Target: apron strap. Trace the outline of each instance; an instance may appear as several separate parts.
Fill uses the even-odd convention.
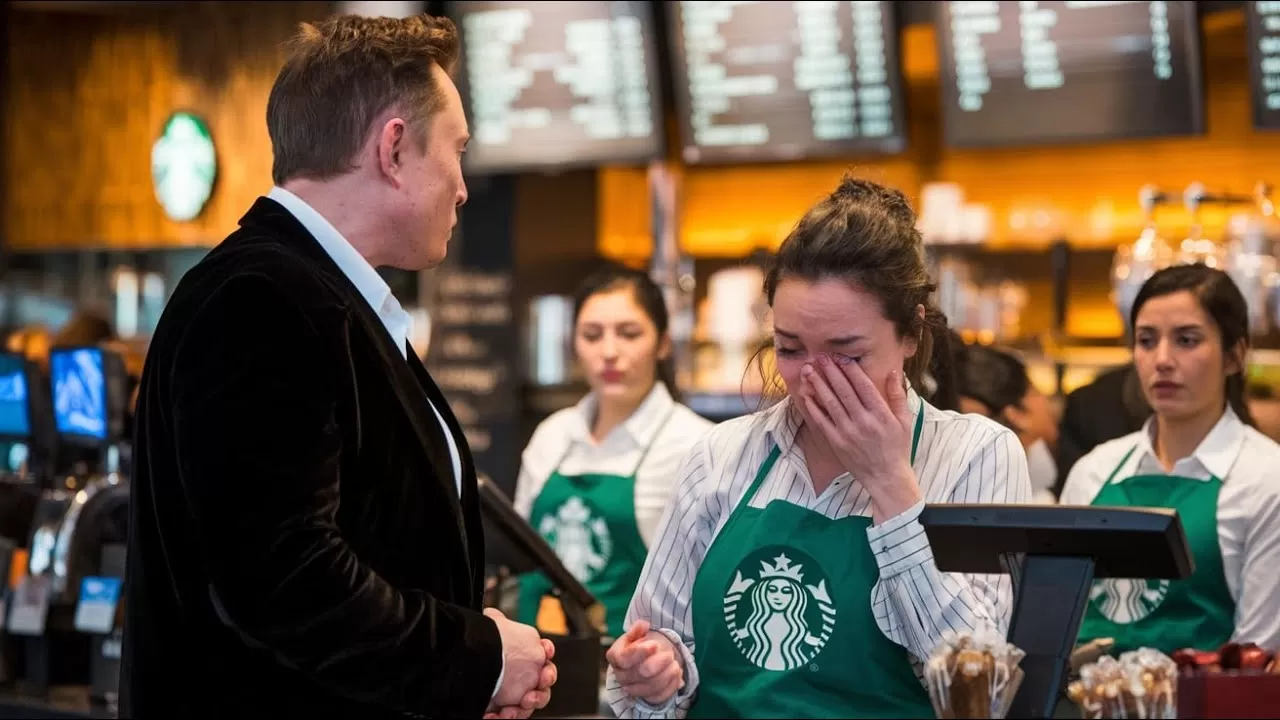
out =
[[[1121,460],[1109,475],[1103,485],[1111,484],[1120,471],[1128,461],[1133,454],[1137,449],[1139,445],[1135,445],[1125,454]]]
[[[667,425],[674,414],[677,406],[673,401],[673,404],[654,433],[649,442],[643,449],[641,454],[632,471],[629,477],[636,477],[651,448],[655,445],[657,440]]]
[[[914,465],[919,442],[922,432],[924,413],[924,408],[923,399],[921,399],[920,407],[917,412],[914,427],[911,450],[910,462]]]
[[[644,446],[640,456],[629,477],[635,477],[649,452],[677,409],[675,402],[665,416],[661,423],[648,444]],[[571,439],[566,448],[562,453],[553,467],[552,475],[556,474],[565,460],[574,448],[576,442]]]
[[[761,486],[781,454],[780,446],[775,443],[772,449],[760,467],[753,481],[735,507],[735,511],[747,505],[754,496]],[[911,453],[911,462],[914,463],[917,449],[922,432],[924,409],[922,404],[916,415],[914,426]]]

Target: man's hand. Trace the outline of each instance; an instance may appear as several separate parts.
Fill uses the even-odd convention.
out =
[[[530,717],[533,711],[544,708],[550,699],[550,689],[557,679],[557,669],[551,661],[554,656],[554,646],[549,640],[543,639],[535,628],[509,620],[498,610],[489,607],[483,613],[497,625],[501,638],[505,662],[502,683],[483,717],[510,720]]]
[[[684,686],[684,670],[680,653],[664,634],[651,630],[648,621],[639,621],[621,637],[617,639],[606,655],[623,690],[629,696],[642,699],[651,706],[662,706]]]

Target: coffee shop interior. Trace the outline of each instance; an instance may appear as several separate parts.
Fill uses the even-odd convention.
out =
[[[1280,188],[1280,2],[303,2],[7,2],[0,6],[0,321],[6,342],[0,354],[0,572],[7,572],[0,620],[0,717],[113,717],[118,680],[128,507],[131,403],[152,331],[174,286],[270,187],[272,149],[263,123],[267,96],[283,57],[282,43],[300,23],[336,12],[447,14],[458,22],[464,55],[456,74],[473,135],[464,166],[470,195],[443,266],[422,273],[380,270],[415,321],[413,343],[464,426],[480,474],[507,497],[514,493],[522,450],[538,424],[589,391],[574,355],[573,291],[585,275],[610,262],[648,271],[666,295],[678,391],[684,404],[714,423],[752,412],[763,402],[757,350],[773,338],[762,283],[765,264],[802,214],[849,173],[900,189],[914,205],[942,311],[964,343],[997,347],[1021,359],[1031,382],[1060,414],[1067,395],[1131,360],[1124,313],[1144,280],[1163,265],[1199,261],[1228,271],[1248,300],[1251,337],[1247,399],[1260,431],[1280,441]],[[600,691],[594,665],[581,685],[593,709]],[[1051,482],[1037,496],[1053,503]]]

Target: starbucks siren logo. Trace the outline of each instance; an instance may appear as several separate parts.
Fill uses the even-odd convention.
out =
[[[834,628],[836,611],[827,589],[826,580],[816,562],[806,559],[810,564],[807,568],[787,555],[795,552],[782,548],[767,548],[750,555],[740,564],[724,598],[724,614],[728,628],[737,647],[751,663],[765,670],[786,671],[813,661],[830,639]],[[805,584],[806,572],[811,580],[817,579],[816,584]],[[752,568],[753,561],[758,561],[758,567]],[[744,568],[754,577],[744,575]],[[764,558],[772,555],[772,562]]]
[[[171,219],[181,222],[193,220],[200,214],[211,195],[217,171],[215,147],[209,129],[201,119],[191,113],[177,112],[168,119],[160,136],[153,146],[151,157],[154,190],[157,200]]]
[[[1112,622],[1125,625],[1139,621],[1147,617],[1161,605],[1169,590],[1170,580],[1156,580],[1111,578],[1096,582],[1090,592],[1090,600],[1099,613]]]
[[[539,532],[555,550],[557,556],[578,582],[588,582],[607,565],[611,552],[611,541],[607,525],[603,519],[593,516],[591,509],[578,496],[572,496],[562,504],[554,514],[545,515],[539,523]]]

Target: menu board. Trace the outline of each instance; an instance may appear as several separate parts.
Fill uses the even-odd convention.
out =
[[[462,55],[458,76],[472,135],[463,163],[469,171],[481,173],[510,173],[612,163],[646,162],[663,153],[660,86],[652,5],[646,2],[573,0],[555,2],[453,1],[450,10],[461,31]]]
[[[682,138],[682,156],[686,163],[781,161],[811,157],[900,152],[906,147],[905,120],[897,31],[892,2],[815,0],[794,2],[737,2],[687,1],[670,3],[673,82]]]
[[[1254,124],[1257,129],[1280,129],[1280,2],[1246,2],[1246,20],[1248,28],[1252,104]]]
[[[949,145],[975,147],[1199,134],[1204,131],[1204,109],[1200,52],[1200,35],[1196,3],[1164,1],[1030,2],[939,2],[940,83],[942,87],[946,139]]]

